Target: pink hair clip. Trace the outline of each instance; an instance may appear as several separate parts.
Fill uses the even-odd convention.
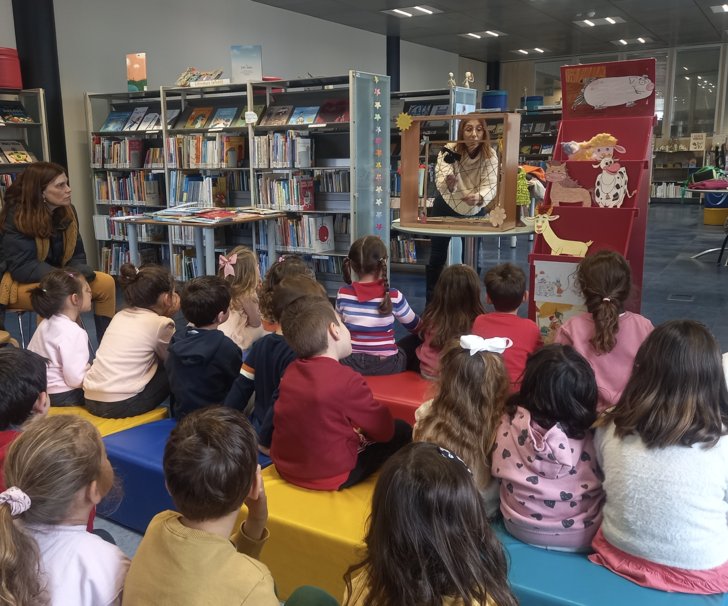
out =
[[[223,277],[233,276],[235,272],[234,271],[234,267],[237,261],[237,252],[227,257],[224,255],[220,255],[218,262],[219,268],[223,270]]]

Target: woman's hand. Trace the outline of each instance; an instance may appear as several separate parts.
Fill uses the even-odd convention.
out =
[[[453,174],[448,174],[445,179],[445,181],[447,188],[449,192],[453,192],[455,188],[455,186],[457,182],[457,177]]]
[[[470,206],[474,206],[479,205],[482,201],[480,194],[476,193],[472,193],[466,195],[462,197],[462,200]]]

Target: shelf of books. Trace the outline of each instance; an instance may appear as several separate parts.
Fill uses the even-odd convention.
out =
[[[347,76],[252,83],[248,85],[249,146],[253,203],[262,208],[287,212],[285,217],[275,219],[274,228],[267,230],[263,224],[257,224],[256,233],[263,271],[267,264],[265,249],[273,247],[278,253],[294,252],[303,255],[310,261],[322,282],[333,292],[341,284],[341,265],[352,241],[363,235],[374,234],[389,241],[389,186],[386,145],[389,141],[389,77],[352,71]]]
[[[519,155],[519,164],[526,164],[540,167],[545,170],[554,153],[554,148],[561,119],[561,112],[560,108],[536,110],[523,112],[521,116],[521,129]]]
[[[48,161],[49,157],[49,145],[47,128],[45,98],[44,89],[27,89],[23,90],[7,89],[0,89],[0,196],[13,181],[17,175],[30,163],[40,160]]]

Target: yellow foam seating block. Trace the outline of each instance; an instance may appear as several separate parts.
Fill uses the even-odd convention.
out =
[[[102,437],[110,435],[148,423],[164,419],[168,417],[168,409],[163,407],[157,408],[144,414],[130,417],[116,419],[99,417],[92,414],[84,407],[76,406],[68,406],[66,407],[51,407],[49,411],[50,415],[69,414],[80,416],[89,421],[97,428]]]
[[[279,598],[286,599],[294,589],[302,585],[313,585],[326,590],[338,599],[342,598],[345,586],[343,576],[349,566],[362,559],[363,542],[376,476],[345,490],[330,492],[308,490],[291,485],[283,480],[272,465],[262,471],[268,502],[269,513],[268,528],[271,536],[261,552],[261,561],[269,567],[276,585]]]

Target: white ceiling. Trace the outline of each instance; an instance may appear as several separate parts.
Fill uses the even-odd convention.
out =
[[[714,13],[710,7],[723,4],[720,0],[425,0],[422,4],[441,10],[439,14],[400,18],[384,14],[382,10],[413,7],[417,0],[253,0],[260,3],[385,35],[398,35],[402,40],[436,48],[481,61],[500,61],[523,60],[526,56],[513,52],[519,49],[547,48],[548,53],[528,55],[541,59],[571,55],[579,55],[705,44],[728,41],[728,12]],[[619,17],[625,22],[592,27],[575,24],[578,19]],[[501,37],[465,38],[459,34],[497,30],[507,35]],[[621,39],[634,40],[640,37],[652,40],[646,44],[635,43],[628,46],[615,46],[612,41]]]

